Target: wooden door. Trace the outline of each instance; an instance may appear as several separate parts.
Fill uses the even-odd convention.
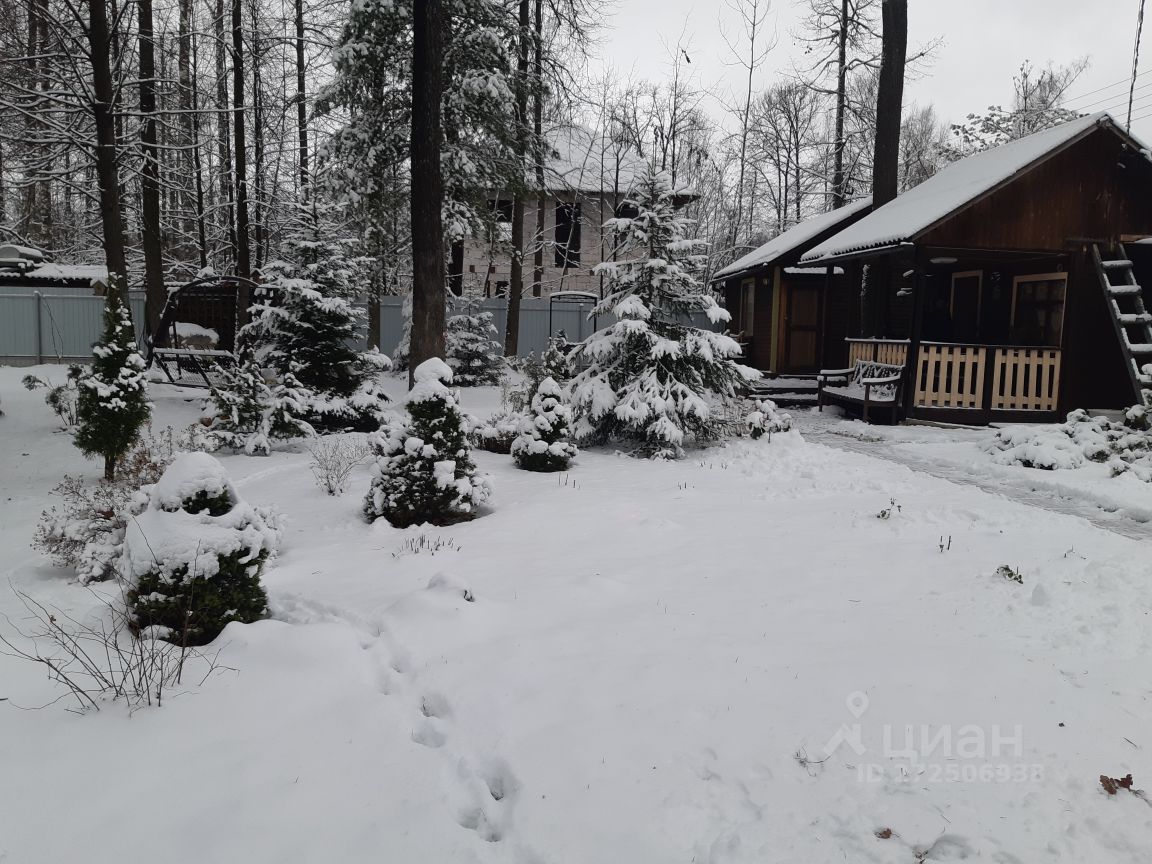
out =
[[[819,285],[785,283],[782,325],[782,340],[783,354],[781,371],[795,373],[815,372],[819,370],[819,360],[821,289]]]

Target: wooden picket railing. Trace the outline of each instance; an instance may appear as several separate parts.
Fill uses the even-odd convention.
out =
[[[1058,406],[1061,363],[1061,349],[1034,347],[921,343],[916,364],[915,408],[969,409],[982,412],[1015,411],[1055,412]]]
[[[887,340],[877,339],[847,338],[849,351],[848,356],[849,366],[853,365],[857,360],[868,362],[876,362],[894,365],[903,365],[907,359],[909,344],[908,340]]]
[[[921,343],[917,365],[917,385],[914,405],[918,407],[984,409],[984,378],[987,348],[983,346]]]
[[[992,410],[1024,410],[1057,411],[1061,365],[1061,350],[1052,348],[1015,348],[1004,347],[996,349],[993,364]]]

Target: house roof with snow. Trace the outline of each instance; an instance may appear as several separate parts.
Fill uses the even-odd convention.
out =
[[[27,286],[33,288],[41,286],[61,286],[89,288],[94,287],[96,283],[108,284],[108,273],[106,267],[97,265],[77,265],[46,262],[44,253],[32,248],[9,244],[0,246],[0,286]]]
[[[1101,127],[1110,129],[1144,152],[1145,147],[1122,130],[1108,113],[1092,114],[970,156],[953,163],[919,185],[904,193],[808,251],[801,259],[804,263],[826,260],[874,249],[887,248],[910,242],[953,215],[998,190],[1034,166],[1071,146]]]
[[[611,137],[577,125],[564,125],[550,130],[546,135],[550,152],[546,160],[546,181],[550,190],[560,190],[596,193],[617,188],[623,193],[631,191],[647,169],[646,163],[632,147]]]
[[[713,276],[713,280],[723,280],[771,264],[813,242],[822,234],[840,229],[849,222],[866,213],[871,206],[871,198],[867,197],[847,204],[842,208],[817,215],[798,223],[761,246],[721,269]]]

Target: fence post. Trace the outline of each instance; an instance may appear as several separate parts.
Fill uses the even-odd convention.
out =
[[[37,359],[37,364],[43,364],[42,309],[42,295],[40,291],[34,291],[34,297],[36,298],[35,315],[35,348]]]

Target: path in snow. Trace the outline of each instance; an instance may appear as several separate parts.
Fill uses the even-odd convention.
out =
[[[1088,499],[1071,498],[1020,480],[978,473],[965,466],[938,462],[899,450],[889,440],[865,440],[833,432],[802,429],[801,434],[806,441],[891,462],[928,475],[961,485],[974,487],[988,493],[998,495],[1012,501],[1058,514],[1082,518],[1094,526],[1132,539],[1143,540],[1152,539],[1152,522],[1143,521],[1122,510],[1111,511]]]

